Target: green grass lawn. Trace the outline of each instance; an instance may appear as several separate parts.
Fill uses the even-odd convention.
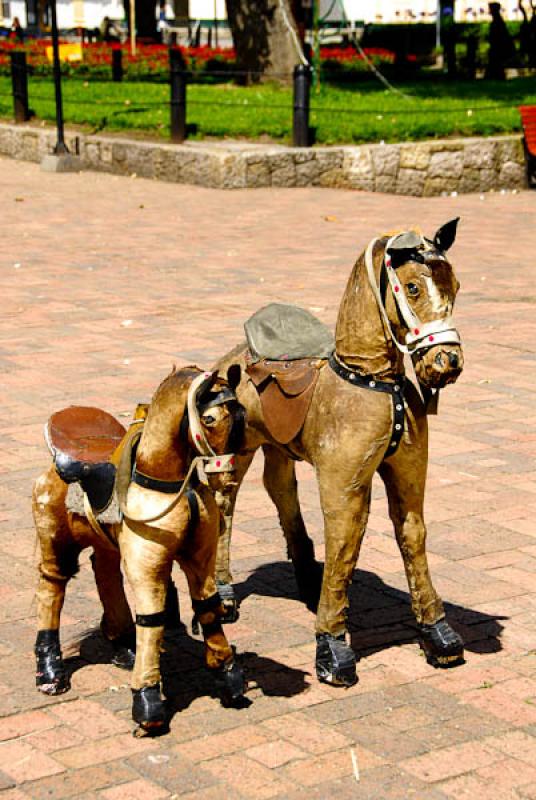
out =
[[[451,83],[441,78],[427,79],[399,86],[409,97],[404,97],[385,90],[380,84],[370,81],[341,86],[325,85],[311,96],[311,125],[317,128],[317,142],[322,144],[412,140],[452,136],[506,133],[520,130],[518,104],[536,104],[536,79],[518,78],[505,82],[479,81]],[[243,88],[230,84],[192,85],[188,87],[188,122],[198,124],[198,136],[259,138],[265,137],[289,143],[292,130],[292,89],[269,85]],[[65,124],[85,125],[91,131],[143,131],[152,136],[169,137],[169,88],[166,84],[133,82],[113,83],[66,78],[63,82]],[[53,121],[55,117],[54,88],[51,79],[30,78],[29,90],[30,104],[38,119]],[[13,113],[10,78],[0,76],[0,118],[10,119]]]

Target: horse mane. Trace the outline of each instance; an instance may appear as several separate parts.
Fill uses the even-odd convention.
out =
[[[174,363],[171,372],[164,378],[155,391],[151,401],[151,405],[162,397],[163,394],[171,391],[176,392],[184,392],[186,393],[193,379],[198,376],[201,371],[196,365],[189,365],[178,369]]]

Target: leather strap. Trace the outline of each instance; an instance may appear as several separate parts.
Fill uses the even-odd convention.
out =
[[[192,607],[196,614],[202,614],[214,610],[220,606],[222,602],[220,594],[218,592],[207,598],[202,600],[196,599],[192,599]]]
[[[110,534],[107,529],[100,524],[96,517],[86,492],[83,492],[83,497],[84,511],[92,529],[108,546],[112,546],[114,549],[118,549],[118,544]]]
[[[209,409],[216,406],[222,405],[231,401],[236,401],[237,399],[235,392],[228,388],[224,387],[207,400],[207,402],[199,405],[198,409],[200,416]]]
[[[394,382],[390,382],[378,380],[374,375],[366,375],[354,371],[340,360],[335,353],[332,353],[328,361],[329,365],[337,375],[354,385],[375,391],[392,394],[403,390],[405,380],[405,376],[401,375],[395,376]]]
[[[169,494],[173,494],[180,491],[184,482],[183,480],[169,481],[156,478],[146,475],[138,470],[135,467],[132,476],[132,481],[138,485],[159,492]]]
[[[343,363],[333,352],[328,361],[330,367],[339,377],[355,386],[391,395],[393,404],[393,423],[390,442],[388,448],[388,457],[396,452],[404,431],[404,393],[405,379],[403,375],[395,376],[394,382],[390,382],[378,380],[372,375],[364,375],[354,371]]]
[[[159,627],[164,626],[165,622],[165,611],[148,614],[136,614],[136,625],[143,627]]]
[[[216,455],[206,437],[200,418],[200,413],[197,406],[197,397],[202,395],[206,388],[214,382],[217,373],[203,372],[193,380],[190,386],[187,397],[187,406],[190,430],[193,442],[199,454],[203,456],[214,456]]]

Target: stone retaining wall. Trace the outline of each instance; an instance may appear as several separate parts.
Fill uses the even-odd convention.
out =
[[[79,154],[83,169],[93,170],[217,188],[299,187],[310,186],[336,187],[419,196],[431,196],[454,192],[463,193],[507,189],[521,189],[527,186],[525,160],[521,135],[353,146],[317,147],[306,149],[238,142],[191,142],[175,145],[107,136],[67,133],[66,140],[71,152]],[[56,138],[53,130],[32,125],[0,124],[0,155],[37,163],[52,150]]]

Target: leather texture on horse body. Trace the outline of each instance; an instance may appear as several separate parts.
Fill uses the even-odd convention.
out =
[[[309,358],[292,361],[275,361],[266,359],[247,366],[246,371],[257,389],[261,402],[264,419],[269,432],[278,443],[287,444],[297,436],[303,426],[317,382],[320,368],[326,362]]]

